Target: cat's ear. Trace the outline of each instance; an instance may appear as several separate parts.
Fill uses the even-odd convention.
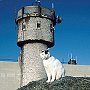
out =
[[[46,49],[48,50],[44,50],[48,53],[50,48]]]
[[[48,52],[50,48],[47,48]]]

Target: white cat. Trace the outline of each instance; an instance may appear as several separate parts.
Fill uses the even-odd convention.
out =
[[[56,80],[60,78],[65,76],[65,71],[63,66],[61,62],[57,59],[56,59],[52,56],[50,56],[50,52],[49,54],[48,50],[43,50],[40,54],[40,56],[43,61],[43,62],[46,72],[48,78],[47,82],[53,82],[56,78]]]

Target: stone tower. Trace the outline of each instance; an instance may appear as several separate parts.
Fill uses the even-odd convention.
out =
[[[40,54],[41,50],[45,50],[53,46],[54,46],[54,27],[56,24],[56,19],[55,12],[52,8],[51,10],[47,8],[42,7],[40,6],[40,2],[37,1],[33,6],[26,6],[22,8],[18,11],[18,13],[17,17],[16,22],[18,26],[18,33],[17,44],[21,49],[21,86],[23,86],[29,83],[29,82],[39,80],[43,78],[46,78],[46,75],[44,67],[42,61],[40,57]]]

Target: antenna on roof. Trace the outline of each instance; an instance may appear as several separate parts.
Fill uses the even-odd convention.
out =
[[[52,9],[54,9],[54,3],[52,3]]]
[[[35,2],[31,5],[36,6],[40,6],[41,4],[40,5],[40,0],[35,0]]]
[[[71,60],[73,57],[71,52],[71,54]]]
[[[77,55],[76,57],[76,63],[77,61]]]
[[[68,61],[70,58],[70,54],[68,52]]]

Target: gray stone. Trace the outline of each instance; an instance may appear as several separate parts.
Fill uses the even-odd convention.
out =
[[[62,78],[51,83],[46,83],[46,79],[43,79],[38,81],[34,81],[29,83],[25,86],[18,89],[16,90],[90,90],[90,77],[73,77],[67,76],[63,78]]]

